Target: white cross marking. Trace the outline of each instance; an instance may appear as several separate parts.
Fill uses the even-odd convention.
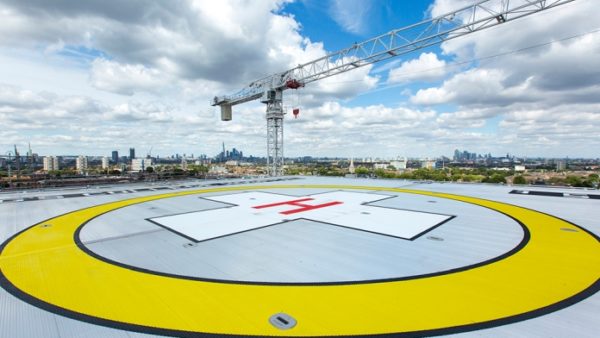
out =
[[[413,211],[371,206],[364,204],[390,197],[386,195],[356,192],[337,191],[301,197],[287,196],[263,192],[249,192],[211,197],[206,199],[232,204],[234,206],[213,210],[201,211],[154,218],[151,221],[198,241],[208,240],[287,221],[302,218],[339,225],[345,227],[407,239],[411,239],[439,224],[448,220],[452,216]]]

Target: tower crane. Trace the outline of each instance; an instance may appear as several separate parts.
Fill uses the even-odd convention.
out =
[[[217,96],[211,101],[211,106],[220,106],[221,120],[228,121],[232,119],[232,106],[259,99],[266,104],[267,134],[267,173],[271,176],[279,176],[283,174],[283,122],[284,116],[283,103],[283,91],[290,89],[297,89],[313,82],[371,64],[402,55],[514,20],[552,8],[576,0],[482,0],[466,7],[389,32],[364,41],[285,71],[270,75],[252,82],[241,90],[231,95]]]

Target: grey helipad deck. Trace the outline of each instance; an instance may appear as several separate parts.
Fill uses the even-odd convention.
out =
[[[193,278],[295,283],[364,280],[419,275],[462,267],[496,257],[516,246],[523,237],[522,228],[511,218],[482,207],[444,199],[386,192],[391,198],[374,203],[378,207],[404,209],[452,215],[456,217],[413,241],[345,228],[312,220],[301,219],[191,245],[190,240],[146,220],[166,215],[222,208],[225,204],[195,195],[172,198],[139,204],[117,210],[98,217],[87,224],[81,232],[81,239],[88,249],[101,256],[122,264],[164,273],[186,276]],[[563,198],[508,193],[515,187],[493,185],[424,183],[390,180],[309,178],[293,181],[276,181],[267,184],[333,184],[399,187],[467,195],[519,205],[549,213],[575,223],[598,235],[600,231],[600,201],[591,199]],[[2,194],[0,198],[12,201],[0,204],[0,241],[4,241],[19,231],[46,218],[90,206],[136,196],[156,194],[161,190],[134,191],[145,187],[137,185],[128,189],[118,186],[93,189],[103,193],[82,195],[90,189]],[[147,335],[95,325],[54,314],[28,304],[0,288],[0,337],[142,337]],[[528,320],[488,329],[456,334],[460,337],[595,337],[599,330],[600,296],[596,294],[559,311]],[[296,196],[327,192],[331,189],[264,189],[260,191]],[[198,182],[185,182],[172,187],[168,191],[198,188]],[[63,194],[82,194],[71,198],[24,199],[20,197],[54,196]],[[131,190],[127,195],[103,192]],[[225,193],[210,193],[201,196],[219,196]],[[545,189],[552,191],[574,191],[569,189]],[[240,183],[250,185],[265,184],[260,182]]]

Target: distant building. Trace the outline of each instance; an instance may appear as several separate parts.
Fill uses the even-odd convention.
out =
[[[421,168],[432,169],[436,169],[436,161],[427,159],[428,160],[421,161]]]
[[[355,173],[355,169],[353,161],[353,158],[351,158],[349,166],[349,172],[350,174],[354,174]]]
[[[524,172],[526,169],[524,165],[515,165],[514,167],[514,171],[517,172]]]
[[[85,172],[88,168],[88,160],[86,156],[78,156],[78,158],[76,160],[76,169],[81,173]]]
[[[211,166],[209,169],[209,174],[227,174],[228,172],[226,167],[222,166]]]
[[[391,165],[397,170],[405,170],[407,167],[407,158],[405,157],[401,159],[399,157],[397,160],[393,161],[390,162],[390,166]]]
[[[133,158],[131,162],[131,171],[136,172],[144,171],[149,167],[153,166],[152,159],[150,158]]]
[[[109,158],[107,157],[103,157],[101,161],[102,165],[102,169],[108,169],[109,167]]]
[[[130,148],[129,151],[129,160],[132,161],[135,159],[135,148]]]
[[[556,170],[558,171],[562,171],[566,169],[566,161],[564,160],[559,160],[555,162],[556,166]]]
[[[183,157],[181,161],[181,169],[185,171],[187,171],[188,167],[188,165],[187,161],[185,157]]]
[[[116,151],[112,151],[112,157],[111,155],[112,162],[116,164],[117,162],[118,164],[119,158],[118,151],[114,150]]]
[[[244,159],[243,154],[243,152],[238,150],[234,148],[230,151],[225,149],[225,146],[223,142],[223,148],[222,152],[217,155],[216,157],[219,161],[224,162],[231,160],[238,161],[240,161]]]
[[[54,171],[59,170],[59,164],[58,157],[52,156],[47,156],[43,158],[43,167],[44,171]]]
[[[472,161],[476,160],[477,158],[481,156],[475,153],[471,153],[467,151],[466,150],[461,152],[460,150],[456,149],[454,152],[453,160],[457,162]]]

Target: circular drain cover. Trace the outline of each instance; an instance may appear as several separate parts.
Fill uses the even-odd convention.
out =
[[[288,315],[284,313],[278,313],[273,315],[269,318],[269,322],[275,327],[282,330],[285,330],[293,328],[296,324],[297,323],[295,319]]]

